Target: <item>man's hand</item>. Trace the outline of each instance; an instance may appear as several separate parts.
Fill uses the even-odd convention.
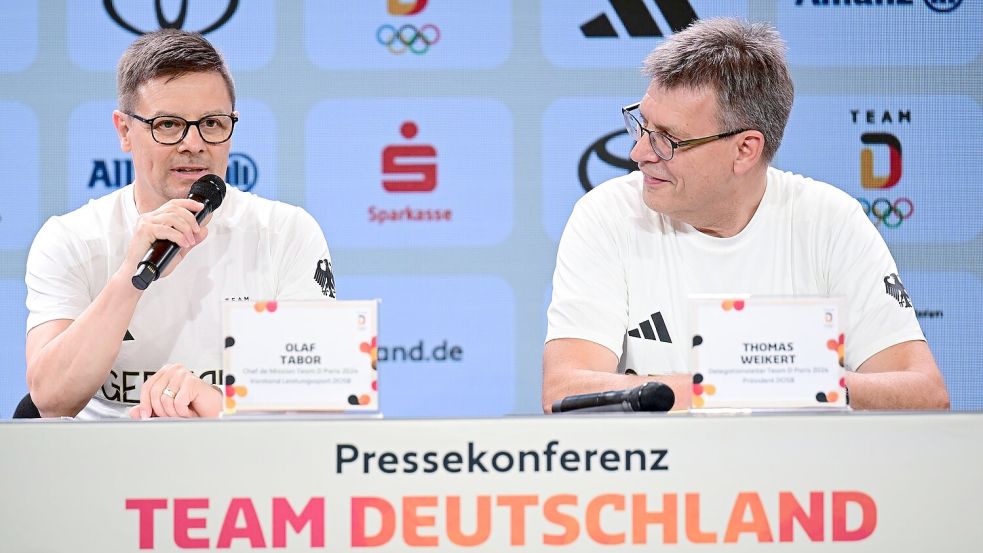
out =
[[[674,409],[687,409],[691,403],[692,377],[688,374],[670,374],[655,376],[642,376],[621,374],[617,372],[618,358],[615,353],[603,346],[587,340],[572,338],[561,338],[548,341],[545,346],[543,363],[544,375],[542,393],[543,411],[550,414],[554,402],[571,395],[633,388],[654,380],[670,386],[673,390],[675,397]]]
[[[203,417],[216,418],[222,409],[223,396],[217,389],[202,380],[180,364],[169,364],[145,381],[141,387],[140,404],[130,409],[130,417],[137,419],[143,419],[155,417],[194,418]]]
[[[188,252],[207,237],[207,220],[200,225],[196,220],[194,215],[204,207],[201,203],[188,199],[174,199],[167,202],[157,209],[141,215],[128,248],[122,267],[129,273],[133,272],[155,240],[168,240],[178,245],[181,249],[160,277],[169,275]]]

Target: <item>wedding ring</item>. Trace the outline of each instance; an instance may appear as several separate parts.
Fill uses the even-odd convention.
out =
[[[165,388],[162,393],[163,396],[166,396],[172,399],[176,398],[176,392],[169,388]]]

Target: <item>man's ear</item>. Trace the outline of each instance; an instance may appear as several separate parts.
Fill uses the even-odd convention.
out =
[[[124,152],[130,152],[132,148],[130,137],[130,133],[131,129],[130,124],[130,117],[118,110],[113,110],[113,123],[119,137],[121,150]]]
[[[737,174],[745,174],[758,166],[763,156],[763,152],[765,145],[765,140],[763,134],[759,131],[752,130],[743,132],[738,135],[739,140],[737,144],[737,156],[734,162],[734,172]]]

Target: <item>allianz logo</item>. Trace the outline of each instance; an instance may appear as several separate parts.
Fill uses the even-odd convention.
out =
[[[87,186],[90,189],[116,189],[133,182],[134,176],[133,164],[131,158],[115,158],[113,159],[93,159]],[[254,188],[258,180],[258,168],[256,163],[249,155],[242,153],[230,153],[229,162],[225,177],[226,182],[242,191],[249,191]]]
[[[856,6],[860,7],[879,6],[910,6],[916,3],[923,3],[926,7],[935,12],[940,13],[946,13],[956,10],[961,4],[963,0],[922,0],[922,2],[918,2],[918,0],[795,0],[795,6],[809,5],[816,6]]]

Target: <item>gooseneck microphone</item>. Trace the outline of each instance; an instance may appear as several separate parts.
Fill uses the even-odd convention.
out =
[[[552,408],[553,413],[576,412],[655,412],[668,411],[674,406],[675,398],[673,390],[665,384],[658,382],[648,382],[632,389],[591,393],[569,396],[553,403]]]
[[[137,269],[131,281],[136,289],[145,290],[153,281],[157,279],[180,249],[178,245],[168,240],[159,239],[154,241],[147,253],[139,264]],[[221,178],[213,174],[208,174],[198,179],[191,187],[188,198],[203,204],[203,208],[194,216],[199,224],[222,204],[226,191],[226,184]]]

